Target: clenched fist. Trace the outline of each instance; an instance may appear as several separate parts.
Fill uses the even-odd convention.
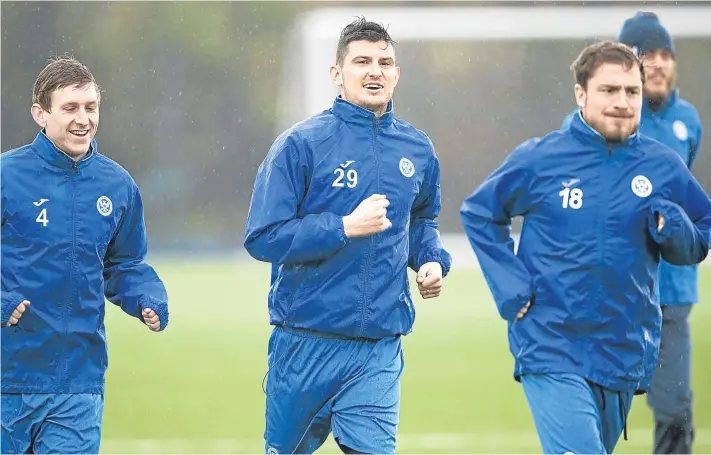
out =
[[[359,237],[363,237],[379,233],[390,228],[393,225],[387,217],[387,209],[389,202],[385,195],[374,194],[361,202],[352,213],[343,218],[344,231],[348,238]]]
[[[520,320],[526,315],[529,310],[531,306],[531,302],[529,301],[525,306],[521,308],[516,317],[516,321]]]
[[[161,321],[159,317],[155,311],[151,309],[142,309],[142,315],[145,323],[149,328],[150,330],[156,332],[160,330]]]
[[[418,271],[416,280],[418,284],[419,291],[423,299],[435,298],[440,295],[443,282],[443,273],[442,266],[437,262],[428,262],[430,263],[423,264]]]
[[[29,300],[24,300],[18,305],[11,315],[6,325],[9,326],[17,324],[22,315],[26,309],[30,304]]]

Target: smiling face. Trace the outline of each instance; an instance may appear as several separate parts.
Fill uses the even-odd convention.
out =
[[[659,102],[663,102],[675,88],[677,76],[676,63],[671,53],[666,50],[654,50],[645,53],[640,57],[645,69],[646,80],[644,86],[644,95],[652,101]]]
[[[365,108],[379,115],[383,114],[387,108],[388,102],[391,100],[400,75],[400,68],[395,65],[395,54],[392,45],[385,41],[374,42],[366,40],[358,40],[349,43],[342,63],[331,67],[331,76],[335,85],[339,87],[341,97],[350,102]]]
[[[54,145],[73,159],[78,161],[88,152],[98,127],[101,90],[88,68],[73,57],[60,57],[50,61],[40,73],[34,83],[31,113],[35,121]]]
[[[99,96],[95,85],[92,83],[82,86],[77,85],[64,87],[51,93],[51,105],[49,109],[45,109],[38,103],[33,104],[32,109],[33,117],[38,125],[43,128],[47,137],[61,150],[75,160],[81,159],[88,151],[92,140],[96,133],[99,121]]]

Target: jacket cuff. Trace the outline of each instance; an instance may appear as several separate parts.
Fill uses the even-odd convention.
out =
[[[2,307],[0,311],[0,316],[1,320],[0,323],[4,328],[8,322],[10,317],[19,304],[24,300],[24,298],[14,293],[4,293],[2,300]]]
[[[145,323],[144,318],[143,320],[142,310],[146,309],[150,309],[154,311],[158,316],[160,321],[160,331],[164,330],[168,324],[169,316],[168,306],[167,302],[161,301],[157,299],[150,297],[143,296],[139,301],[141,311],[139,315],[140,320]]]
[[[442,268],[442,274],[443,278],[447,276],[451,268],[452,262],[452,258],[450,254],[443,248],[428,251],[421,257],[420,264],[418,264],[418,270],[423,265],[430,262],[436,262],[440,264]]]
[[[649,232],[656,243],[663,244],[668,238],[672,237],[674,232],[678,230],[683,222],[681,207],[671,201],[665,200],[655,201],[650,207],[649,218]],[[662,229],[658,231],[658,225],[657,214],[661,215],[665,219],[665,223]]]
[[[528,304],[533,298],[533,296],[528,297],[524,297],[512,300],[506,303],[499,309],[500,315],[504,320],[511,322],[515,322],[517,316],[520,310]]]

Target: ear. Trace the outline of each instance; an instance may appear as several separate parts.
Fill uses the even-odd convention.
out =
[[[343,85],[342,70],[340,66],[341,65],[332,65],[330,68],[330,75],[333,82],[335,86],[340,87]]]
[[[38,104],[36,103],[31,106],[31,113],[34,120],[40,128],[44,129],[47,123],[46,116],[46,111]]]
[[[393,89],[396,86],[399,80],[401,72],[401,68],[398,66],[395,67],[396,71],[396,75],[394,79],[393,85]]]
[[[581,85],[576,83],[574,88],[575,96],[577,104],[581,109],[585,106],[587,95],[586,91]]]

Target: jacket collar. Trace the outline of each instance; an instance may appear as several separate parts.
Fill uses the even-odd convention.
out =
[[[68,155],[57,147],[46,135],[43,129],[37,135],[32,144],[33,148],[39,156],[49,164],[53,166],[65,169],[71,169],[74,167],[81,167],[86,166],[95,155],[97,147],[95,139],[92,139],[88,153],[77,163]]]
[[[644,97],[643,99],[642,116],[661,115],[667,110],[673,107],[677,103],[678,97],[678,89],[674,89],[669,95],[662,103],[657,105],[654,110],[647,97]]]
[[[582,117],[582,112],[579,108],[573,116],[570,127],[573,134],[578,138],[585,141],[594,143],[607,148],[621,148],[633,146],[639,142],[639,132],[638,130],[625,140],[618,142],[609,142],[597,131],[590,126]]]
[[[375,126],[377,121],[377,125],[381,127],[386,127],[393,123],[394,115],[394,111],[392,98],[388,103],[386,112],[378,117],[371,111],[350,102],[338,96],[333,103],[332,112],[337,116],[347,123],[351,123],[363,126]]]

